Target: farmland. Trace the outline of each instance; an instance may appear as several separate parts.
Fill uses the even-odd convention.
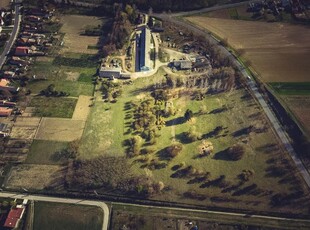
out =
[[[265,82],[303,82],[309,80],[309,67],[308,63],[310,48],[309,43],[307,38],[310,36],[310,31],[306,26],[285,24],[286,23],[271,23],[224,19],[220,18],[211,18],[200,16],[193,16],[186,19],[191,22],[210,31],[223,39],[226,39],[231,46],[235,49],[244,51],[244,58],[250,61],[251,65]],[[299,36],[301,34],[304,36]]]
[[[10,4],[10,0],[1,0],[0,4],[0,8],[8,8]]]
[[[34,229],[43,229],[50,230],[55,229],[78,230],[89,229],[98,230],[102,229],[102,221],[103,215],[101,209],[97,207],[80,205],[72,204],[63,204],[43,202],[36,202],[34,208],[34,214],[35,212],[34,221]]]

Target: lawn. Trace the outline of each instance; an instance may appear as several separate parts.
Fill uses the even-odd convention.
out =
[[[66,148],[68,144],[67,142],[50,141],[40,140],[34,140],[32,144],[29,152],[27,156],[26,163],[31,164],[59,164],[66,163],[66,161],[67,160],[58,158],[55,153],[62,150]]]
[[[310,95],[310,82],[272,82],[268,84],[278,93],[282,95]]]
[[[29,105],[30,106],[35,107],[35,116],[52,117],[71,118],[73,114],[77,100],[77,99],[62,97],[50,97],[38,96],[34,96],[31,101]]]
[[[103,211],[98,207],[70,204],[53,203],[45,202],[36,202],[34,212],[35,213],[34,220],[34,229],[54,230],[55,229],[78,230],[90,229],[94,230],[98,230],[102,229],[102,225]]]
[[[94,88],[93,84],[89,81],[90,82],[80,81],[61,81],[43,80],[39,80],[37,81],[33,81],[29,83],[28,87],[31,91],[31,93],[35,94],[39,94],[42,90],[46,89],[51,84],[55,85],[55,90],[59,92],[62,91],[67,93],[72,97],[77,97],[80,95],[91,96],[93,93],[93,88]]]
[[[271,201],[273,195],[287,193],[301,189],[303,185],[296,186],[300,181],[287,153],[282,150],[261,109],[246,90],[239,88],[229,92],[206,96],[203,100],[198,101],[193,99],[193,89],[179,89],[174,92],[176,96],[170,101],[176,109],[176,114],[165,119],[166,125],[156,132],[157,137],[154,146],[146,142],[142,144],[141,149],[154,148],[155,152],[144,155],[139,155],[128,159],[133,174],[147,176],[156,181],[162,181],[167,187],[167,191],[151,197],[155,199],[186,203],[243,209],[264,210],[279,212],[288,212],[293,210],[300,214],[309,210],[304,206],[296,208],[292,203],[276,208]],[[157,75],[147,78],[136,79],[132,85],[123,85],[122,94],[115,103],[103,102],[101,95],[97,95],[97,100],[92,108],[91,113],[84,132],[80,148],[80,157],[89,159],[104,155],[113,155],[122,156],[126,155],[123,143],[137,133],[132,130],[133,117],[133,109],[127,106],[133,102],[139,103],[150,97],[148,91],[150,86],[163,80],[163,74],[161,70]],[[245,153],[242,159],[235,161],[230,159],[227,149],[237,143],[244,146]],[[180,154],[173,158],[165,157],[165,148],[176,142],[180,142],[183,148]],[[198,151],[204,140],[213,143],[214,151],[210,156],[199,157]],[[186,140],[185,135],[193,126],[202,135],[203,139],[191,142]],[[193,110],[194,117],[186,122],[183,118],[186,109]],[[250,170],[252,174],[248,180],[242,182],[241,177],[243,170]],[[183,175],[184,170],[189,166],[195,169],[196,174],[191,176]],[[305,202],[309,192],[304,191],[304,195],[295,202]],[[224,128],[217,134],[215,129],[220,126]],[[204,180],[198,175],[208,175],[208,179]],[[248,133],[249,127],[252,131]]]

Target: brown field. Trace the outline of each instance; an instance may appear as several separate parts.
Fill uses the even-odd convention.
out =
[[[90,110],[90,106],[92,102],[91,99],[93,97],[80,95],[74,111],[72,118],[74,120],[79,120],[86,121]]]
[[[10,2],[10,0],[1,0],[0,3],[0,8],[9,8]]]
[[[80,120],[76,120],[61,118],[51,118],[43,117],[37,132],[35,139],[40,140],[61,141],[67,141],[69,142],[80,138],[82,135],[85,125],[85,121]]]
[[[310,96],[281,96],[281,97],[289,107],[290,109],[295,115],[301,123],[305,130],[308,134],[310,137]]]
[[[10,188],[21,189],[19,188],[34,189],[41,190],[47,187],[54,186],[62,186],[63,182],[63,167],[56,165],[40,165],[25,164],[13,167],[5,185],[6,188]]]
[[[310,81],[309,71],[310,72],[309,58],[310,54],[310,31],[307,27],[299,25],[294,25],[279,23],[271,23],[233,20],[217,18],[211,18],[200,16],[194,16],[186,18],[191,22],[209,30],[213,33],[222,38],[227,39],[228,43],[235,49],[242,49],[245,51],[244,58],[249,60],[255,70],[265,82],[295,82]]]
[[[91,46],[97,45],[98,41],[99,41],[99,37],[91,36],[84,36],[80,35],[88,25],[94,26],[101,25],[102,23],[99,18],[90,16],[72,15],[63,15],[61,18],[61,22],[63,25],[61,29],[61,32],[65,33],[64,42],[64,47],[62,50],[63,53],[68,52],[94,54],[98,51],[93,49],[87,49],[88,45],[93,45]]]

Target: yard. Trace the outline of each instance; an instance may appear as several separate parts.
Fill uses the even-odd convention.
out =
[[[140,149],[154,149],[150,152],[127,159],[132,166],[131,170],[134,175],[142,175],[147,176],[156,181],[162,181],[167,190],[151,198],[155,199],[209,206],[226,207],[237,209],[265,210],[279,212],[289,212],[308,213],[307,207],[309,194],[300,180],[299,176],[287,153],[280,146],[261,109],[249,94],[244,89],[240,88],[224,93],[213,95],[208,95],[202,100],[193,100],[195,90],[183,88],[174,91],[175,97],[170,101],[176,109],[176,114],[165,119],[165,125],[160,130],[156,131],[156,140],[154,145],[143,141]],[[93,107],[82,138],[80,149],[80,159],[95,159],[100,156],[126,156],[124,142],[136,134],[132,129],[134,115],[130,103],[140,103],[150,97],[148,91],[154,83],[163,81],[163,73],[161,69],[157,75],[147,78],[138,79],[131,85],[123,85],[122,94],[115,103],[103,102],[101,96],[97,95],[97,100]],[[292,202],[282,206],[274,205],[272,200],[276,194],[293,193],[301,189],[304,195]],[[227,149],[237,143],[244,146],[245,153],[241,160],[231,160]],[[182,152],[175,157],[170,158],[165,152],[167,147],[179,141],[182,145]],[[200,157],[199,150],[206,141],[211,142],[214,148],[213,153],[209,156]],[[190,142],[186,138],[186,133],[193,127],[204,139]],[[193,117],[188,121],[183,120],[184,114],[187,109],[193,111]],[[242,182],[242,178],[244,174],[249,174],[249,179]],[[195,173],[187,175],[186,173],[189,167]],[[218,127],[222,127],[220,132],[216,131]]]
[[[89,206],[74,204],[48,203],[50,202],[36,202],[34,207],[34,211],[35,212],[33,229],[37,229],[52,230],[56,229],[77,230],[82,230],[87,229],[98,230],[102,229],[102,225],[103,211],[98,207]]]

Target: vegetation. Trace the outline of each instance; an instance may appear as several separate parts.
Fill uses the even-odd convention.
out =
[[[33,97],[29,105],[30,106],[35,107],[35,116],[54,117],[71,118],[73,114],[77,99],[67,98],[59,98],[36,96],[37,97]]]
[[[268,84],[278,93],[284,95],[310,95],[310,82],[274,82]]]
[[[73,204],[52,203],[46,202],[35,202],[34,209],[34,221],[33,223],[34,229],[47,229],[45,230],[60,229],[74,230],[91,229],[98,230],[102,229],[103,216],[103,212],[101,208],[92,206],[88,206]]]

